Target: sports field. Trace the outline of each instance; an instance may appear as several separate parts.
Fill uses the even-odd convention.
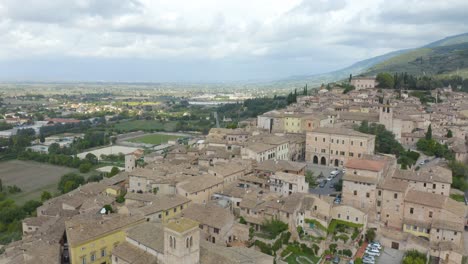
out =
[[[162,122],[158,120],[132,120],[134,121],[123,122],[115,124],[115,128],[124,131],[134,131],[141,130],[145,131],[154,130],[175,131],[177,121],[172,121]]]
[[[150,144],[162,144],[166,143],[171,140],[174,140],[179,138],[181,137],[176,135],[158,134],[149,134],[151,135],[147,135],[135,138],[128,140],[128,141],[132,142]]]
[[[8,197],[15,200],[19,205],[29,200],[35,199],[39,199],[42,191],[46,190],[52,193],[57,192],[57,185],[62,175],[71,172],[77,172],[76,169],[31,161],[10,160],[12,161],[0,162],[0,176],[3,186],[10,185],[16,185],[22,189],[22,192]]]

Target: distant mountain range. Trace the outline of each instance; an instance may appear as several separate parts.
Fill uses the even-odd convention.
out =
[[[296,76],[270,83],[272,86],[279,85],[301,87],[306,83],[312,86],[342,80],[348,78],[349,74],[358,75],[375,75],[381,72],[407,72],[416,75],[429,75],[446,76],[456,74],[460,75],[464,77],[468,77],[468,33],[458,35],[449,37],[430,43],[419,48],[402,50],[391,52],[383,55],[360,61],[348,67],[332,72],[307,76]]]

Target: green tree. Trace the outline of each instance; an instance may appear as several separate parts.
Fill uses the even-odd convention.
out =
[[[317,185],[316,181],[316,177],[314,177],[313,172],[308,170],[307,172],[306,170],[305,176],[305,180],[309,185],[310,188],[315,187]]]
[[[72,181],[68,181],[64,183],[63,193],[67,193],[77,188],[78,188],[79,185],[76,182]]]
[[[87,162],[80,164],[79,169],[79,171],[82,173],[86,173],[90,171],[92,166],[92,164],[88,162]]]
[[[452,138],[453,136],[453,132],[449,129],[447,132],[446,138],[447,137],[448,138]]]
[[[49,146],[48,151],[48,153],[51,154],[59,154],[60,152],[60,145],[57,143],[53,143]]]
[[[119,168],[114,166],[114,168],[113,166],[110,172],[109,171],[108,177],[110,177],[114,176],[120,172]]]
[[[42,203],[38,201],[34,200],[29,200],[22,207],[26,214],[31,215],[34,211],[35,213],[36,208],[37,208],[42,205]]]
[[[103,176],[101,175],[90,175],[92,176],[88,177],[87,182],[98,182],[102,180],[103,178]]]
[[[432,128],[431,124],[430,124],[425,135],[425,139],[427,140],[431,140],[432,138]]]
[[[376,235],[375,230],[371,228],[372,229],[368,229],[366,232],[366,240],[369,242],[371,242],[375,240]]]
[[[382,88],[386,88],[393,89],[395,84],[394,82],[394,78],[391,74],[387,73],[383,72],[385,73],[379,73],[376,78],[376,79],[378,83],[378,87]]]
[[[92,153],[88,153],[85,157],[85,159],[91,163],[92,164],[97,164],[98,162],[98,158],[93,154]]]
[[[58,188],[62,193],[66,193],[72,190],[85,183],[85,180],[83,176],[75,174],[76,173],[69,173],[62,176],[58,184]]]
[[[47,191],[43,191],[41,195],[41,201],[43,202],[48,200],[52,198],[52,194],[51,193]]]

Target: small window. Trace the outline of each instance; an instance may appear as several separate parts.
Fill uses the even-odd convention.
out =
[[[219,229],[218,228],[214,228],[214,232],[215,234],[219,234]]]
[[[381,196],[382,192],[380,189],[378,192],[378,196]]]
[[[355,196],[357,195],[357,191],[355,189],[354,192],[353,192]]]
[[[370,197],[370,193],[366,193],[366,197],[369,198]]]
[[[96,256],[95,252],[92,252],[90,257],[90,261],[93,262],[95,261],[96,257]]]
[[[397,199],[398,198],[398,194],[396,193],[394,193],[394,199]]]
[[[429,213],[429,218],[432,218],[433,216],[433,212],[431,210]]]
[[[106,255],[106,249],[104,248],[102,249],[101,250],[101,257],[105,257]]]
[[[410,214],[413,214],[414,212],[414,208],[410,208]]]

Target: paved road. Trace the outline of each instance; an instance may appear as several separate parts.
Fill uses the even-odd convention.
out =
[[[381,252],[381,256],[376,259],[376,263],[383,264],[390,264],[401,263],[402,260],[405,252],[390,248],[383,248],[385,249]]]
[[[331,180],[330,181],[326,181],[326,178],[331,174],[329,173],[335,169],[332,167],[320,165],[314,165],[308,164],[306,169],[312,171],[315,177],[318,177],[322,172],[323,178],[317,178],[318,181],[323,180],[325,180],[327,184],[322,188],[318,187],[309,189],[310,194],[311,193],[323,195],[328,195],[336,193],[335,189],[331,187],[335,184],[342,178],[343,174],[341,171],[336,177]]]

